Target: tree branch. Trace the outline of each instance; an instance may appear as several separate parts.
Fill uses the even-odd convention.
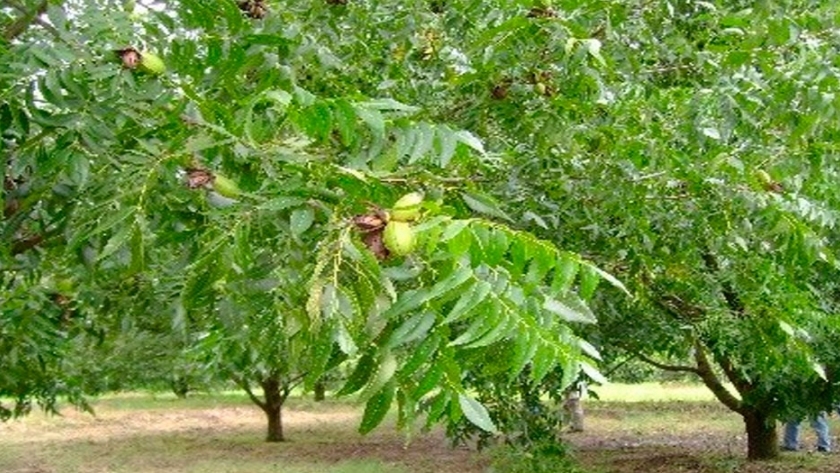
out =
[[[608,371],[604,372],[604,376],[608,378],[615,372],[633,359],[639,356],[637,353],[631,352],[629,356],[616,365],[611,367]]]
[[[285,402],[286,398],[290,395],[292,390],[303,381],[307,374],[308,373],[303,373],[289,379],[287,382],[283,383],[283,387],[281,391],[281,397],[283,402]]]
[[[245,379],[234,376],[233,378],[234,382],[240,386],[247,394],[252,401],[264,410],[267,408],[267,404],[261,400],[255,395],[251,389],[249,383]]]
[[[701,375],[700,371],[697,367],[680,365],[672,365],[664,363],[659,362],[648,357],[642,354],[636,354],[637,357],[644,362],[649,364],[653,366],[666,371],[677,372],[688,372],[696,374]]]
[[[14,256],[22,253],[34,248],[40,244],[44,239],[44,235],[33,235],[17,240],[13,241],[11,248],[11,254]]]
[[[727,281],[721,281],[721,292],[730,310],[737,315],[742,317],[746,315],[746,310],[744,305],[731,283]],[[702,257],[707,268],[712,273],[718,273],[720,268],[716,257],[708,248],[703,251]]]
[[[731,410],[742,414],[743,409],[741,401],[736,397],[730,393],[720,381],[714,372],[706,354],[705,348],[699,341],[695,341],[694,346],[695,350],[694,357],[697,364],[697,372],[703,382],[712,392],[718,400]]]
[[[30,25],[37,20],[37,17],[47,11],[46,10],[48,5],[48,0],[42,0],[42,2],[34,9],[24,14],[6,28],[3,34],[4,39],[7,41],[11,41],[23,34]]]
[[[37,24],[46,30],[57,40],[65,43],[72,47],[73,45],[64,39],[61,34],[57,29],[47,22],[41,19],[36,17],[33,23]]]
[[[307,375],[307,373],[302,373],[298,375],[289,379],[289,381],[285,384],[288,386],[292,389],[303,381]]]
[[[665,309],[680,320],[687,320],[693,322],[704,318],[706,312],[704,308],[693,305],[674,294],[665,294],[656,299],[656,303],[661,307]]]
[[[723,371],[727,378],[735,387],[738,392],[743,396],[751,392],[754,388],[752,383],[738,372],[735,369],[731,361],[727,356],[721,354],[719,355],[713,355],[716,361]]]

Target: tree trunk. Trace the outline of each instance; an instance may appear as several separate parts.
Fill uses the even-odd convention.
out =
[[[565,400],[563,407],[566,412],[566,417],[572,432],[584,432],[584,413],[581,401],[580,391],[575,388],[567,390],[565,394]]]
[[[777,458],[779,454],[778,439],[775,420],[765,414],[752,409],[744,411],[742,414],[746,425],[748,446],[748,460],[767,460]]]
[[[189,385],[186,377],[179,376],[175,376],[171,382],[171,386],[173,393],[180,399],[186,399],[189,391]]]
[[[282,407],[286,397],[282,391],[279,377],[273,376],[262,381],[261,385],[263,389],[265,399],[265,403],[261,406],[267,417],[268,424],[266,441],[271,442],[280,442],[285,441],[283,432],[282,415]]]
[[[281,442],[285,441],[283,430],[282,417],[282,405],[271,406],[268,405],[263,409],[267,417],[268,423],[266,441],[271,442]]]
[[[320,380],[315,383],[314,388],[314,399],[316,402],[325,401],[325,384],[323,380]]]

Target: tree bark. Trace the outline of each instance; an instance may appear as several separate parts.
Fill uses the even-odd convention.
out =
[[[572,432],[584,432],[584,413],[581,401],[580,391],[575,388],[569,389],[565,392],[565,400],[563,406],[570,424],[570,428]]]
[[[314,384],[314,399],[316,402],[325,401],[325,388],[326,390],[325,384],[323,380],[320,380]]]
[[[267,406],[263,409],[267,417],[268,424],[267,425],[267,431],[266,442],[281,442],[285,441],[283,430],[282,417],[282,405],[277,405],[273,406]]]
[[[775,420],[763,413],[752,409],[744,409],[743,416],[747,431],[748,451],[748,460],[769,460],[779,457],[778,437]]]
[[[268,418],[266,442],[280,442],[285,441],[283,430],[282,417],[282,408],[287,394],[282,388],[279,376],[271,376],[261,382],[264,394],[265,402],[260,406]]]

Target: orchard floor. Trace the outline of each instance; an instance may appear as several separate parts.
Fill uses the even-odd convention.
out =
[[[324,473],[424,472],[435,473],[468,473],[489,471],[489,455],[462,448],[451,449],[440,431],[415,436],[409,443],[388,424],[364,438],[356,433],[360,412],[358,406],[330,401],[316,404],[302,399],[292,400],[284,421],[289,442],[274,445],[262,442],[264,423],[261,413],[240,395],[198,396],[182,401],[165,396],[121,395],[96,401],[96,417],[67,409],[61,417],[49,417],[37,413],[23,419],[0,425],[0,473],[157,473],[168,472],[205,473],[243,472]],[[786,453],[776,462],[744,463],[745,441],[740,420],[709,399],[703,389],[650,385],[638,394],[639,386],[612,386],[601,392],[602,401],[587,401],[587,432],[563,436],[575,447],[575,456],[590,473],[673,473],[770,473],[815,472],[840,473],[840,454]],[[804,445],[813,445],[813,433],[804,427]],[[840,422],[832,418],[833,432],[840,433]]]

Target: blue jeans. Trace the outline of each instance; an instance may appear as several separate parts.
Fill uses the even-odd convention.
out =
[[[831,441],[829,431],[828,421],[826,412],[820,412],[818,415],[812,418],[810,423],[817,436],[817,448],[821,451],[830,451],[831,447]],[[799,437],[801,420],[792,420],[786,423],[784,431],[784,449],[789,450],[799,450]]]

